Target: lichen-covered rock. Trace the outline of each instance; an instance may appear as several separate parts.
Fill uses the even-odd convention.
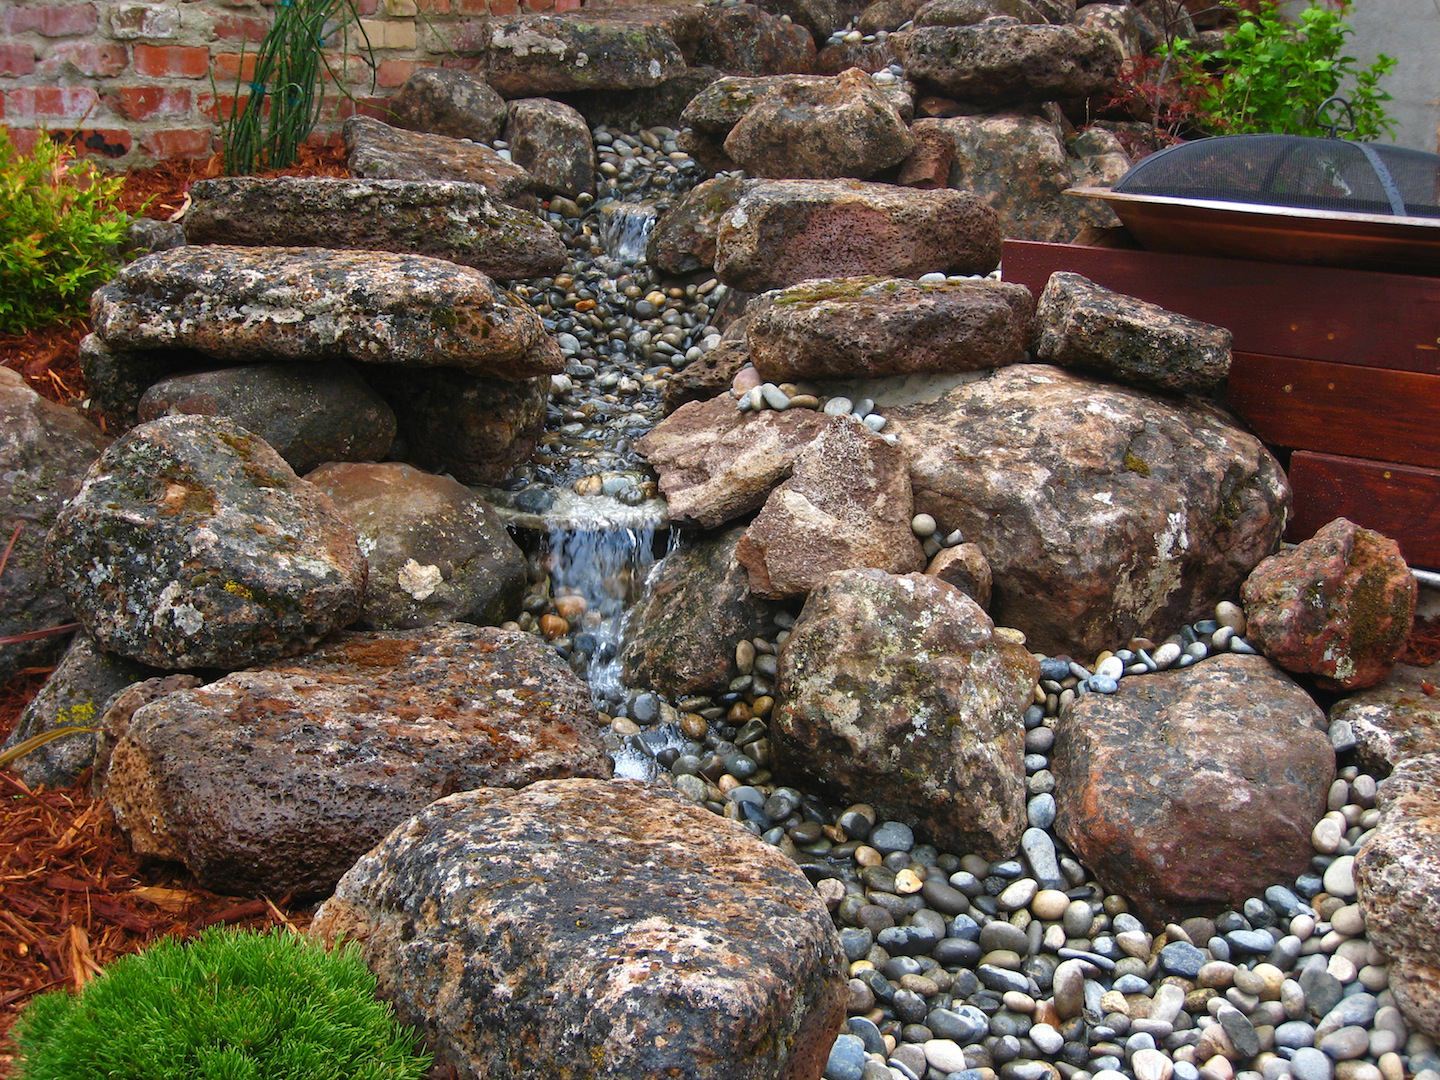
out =
[[[1347,724],[1354,738],[1356,763],[1366,772],[1381,775],[1389,773],[1404,759],[1422,754],[1440,753],[1440,662],[1424,668],[1398,663],[1385,680],[1374,687],[1340,699],[1330,709],[1329,718],[1332,725]]]
[[[1289,671],[1318,676],[1324,685],[1346,690],[1375,686],[1389,674],[1412,629],[1419,588],[1394,540],[1339,517],[1291,550],[1274,555],[1258,565],[1244,583],[1242,593],[1247,619],[1247,637],[1261,652]]]
[[[1035,308],[1029,289],[1016,284],[989,280],[925,283],[903,278],[862,277],[809,281],[768,295],[759,302],[746,334],[752,361],[764,379],[777,383],[813,379],[873,378],[891,375],[951,373],[1000,366],[1023,360]]]
[[[1024,24],[1044,24],[1048,19],[1028,0],[927,0],[913,12],[914,27],[957,27],[974,25],[996,16],[1015,19]]]
[[[847,27],[850,21],[864,6],[864,0],[758,0],[756,6],[767,13],[784,18],[809,30],[814,40],[823,41],[836,31]]]
[[[393,410],[372,390],[348,363],[332,362],[299,368],[289,365],[260,364],[173,376],[151,385],[139,402],[136,419],[143,423],[169,415],[225,416],[262,439],[297,472],[304,473],[327,461],[382,461],[388,454],[397,430]]]
[[[425,809],[361,859],[318,913],[311,932],[325,941],[354,940],[401,1020],[419,1026],[440,1063],[464,1079],[530,1075],[618,1079],[679,1076],[701,1080],[800,1080],[819,1076],[844,1017],[844,955],[823,903],[791,861],[741,828],[668,792],[638,783],[578,780],[544,781],[519,792],[483,790],[454,795]]]
[[[452,181],[478,184],[502,201],[523,209],[532,209],[536,204],[532,179],[527,172],[487,146],[446,136],[406,131],[369,117],[357,116],[347,120],[341,130],[351,176],[362,178],[419,181]]]
[[[452,620],[496,625],[517,615],[526,582],[526,566],[523,554],[489,506],[457,480],[422,472],[400,463],[367,464],[330,463],[305,476],[335,502],[336,509],[356,528],[369,571],[359,626],[378,629],[409,629]]]
[[[204,887],[233,894],[324,896],[357,858],[408,816],[448,793],[493,785],[520,787],[538,780],[572,776],[606,777],[611,772],[587,689],[546,645],[533,635],[461,624],[443,624],[409,632],[347,633],[296,661],[237,672],[202,687],[170,694],[136,710],[110,756],[105,796],[136,851],[143,856],[183,862]]]
[[[748,572],[751,592],[770,599],[801,596],[816,588],[830,572],[871,567],[900,575],[924,568],[923,552],[909,524],[914,513],[905,452],[851,417],[827,428],[796,458],[791,477],[774,490],[740,542],[735,555]]]
[[[563,365],[543,346],[549,340],[540,317],[496,288],[492,280],[474,269],[422,256],[306,248],[253,248],[218,246],[189,246],[138,259],[92,296],[91,314],[96,333],[113,349],[181,348],[194,350],[225,361],[348,359],[364,363],[452,367],[491,377],[518,379],[558,373]]]
[[[352,528],[317,489],[301,480],[265,442],[225,418],[182,415],[141,424],[116,441],[91,469],[76,497],[58,514],[45,546],[49,570],[99,648],[166,670],[210,667],[227,669],[303,651],[331,631],[349,624],[359,613],[366,569]]]
[[[1325,809],[1328,790],[1335,775],[1335,758],[1324,729],[1324,715],[1305,692],[1261,657],[1224,655],[1193,667],[1122,681],[1118,694],[1084,694],[1058,722],[1052,764],[1056,777],[1057,831],[1110,891],[1122,892],[1143,917],[1157,925],[1195,915],[1211,915],[1305,871],[1313,854],[1310,832]]]
[[[950,547],[942,548],[931,560],[925,571],[926,574],[940,578],[971,597],[982,609],[989,610],[993,585],[993,576],[989,563],[980,547],[972,543],[963,543]]]
[[[500,136],[506,121],[505,100],[485,83],[466,71],[446,68],[427,68],[416,71],[388,102],[390,116],[396,126],[414,131],[477,142],[490,142]]]
[[[916,511],[931,514],[945,531],[957,529],[984,550],[995,574],[991,612],[999,623],[1024,630],[1032,648],[1050,654],[1090,655],[1136,635],[1166,636],[1177,625],[1205,616],[1219,599],[1233,595],[1250,570],[1278,545],[1291,495],[1281,467],[1259,441],[1209,405],[1166,401],[1129,388],[1096,383],[1052,366],[1013,365],[951,388],[933,401],[886,407],[889,424],[909,453]]]
[[[754,75],[803,74],[813,70],[816,56],[816,43],[804,26],[787,21],[749,2],[719,5],[696,5],[698,20],[693,32],[681,44],[689,64],[711,66],[728,74]]]
[[[1083,28],[1103,31],[1113,34],[1119,44],[1122,62],[1131,63],[1145,54],[1140,22],[1143,17],[1129,4],[1088,4],[1077,12],[1077,24]]]
[[[138,423],[138,404],[149,387],[175,374],[212,369],[216,364],[199,353],[184,350],[156,349],[125,351],[111,349],[94,333],[82,337],[78,351],[81,370],[84,375],[91,412],[102,415],[111,434],[121,433]]]
[[[738,201],[745,181],[737,174],[707,180],[688,191],[658,218],[647,245],[647,262],[668,274],[684,275],[714,267],[717,235],[722,215]]]
[[[594,192],[596,182],[596,157],[590,129],[584,117],[569,105],[543,98],[528,98],[509,102],[505,135],[514,160],[531,174],[537,191],[547,195],[560,194],[572,197],[582,192]]]
[[[774,180],[749,183],[737,204],[722,217],[717,239],[716,272],[728,284],[752,291],[780,288],[815,278],[871,275],[913,278],[932,271],[966,274],[988,273],[999,263],[1000,231],[996,214],[976,197],[957,191],[924,191],[853,180]]]
[[[770,76],[726,76],[715,80],[689,102],[681,116],[681,124],[722,142],[744,116],[771,94],[783,91],[787,95],[820,95],[837,85],[834,76],[774,75]],[[910,94],[901,82],[884,84],[872,83],[872,87],[886,100],[907,124],[913,115],[913,104]]]
[[[876,569],[832,573],[810,596],[780,654],[772,737],[778,774],[823,787],[843,801],[865,801],[880,814],[919,826],[936,846],[998,858],[1012,855],[1025,826],[1022,714],[1038,676],[1038,662],[1025,648],[995,636],[992,622],[973,600],[940,579],[919,574],[895,576]]]
[[[1036,358],[1060,366],[1097,372],[1120,383],[1179,394],[1209,394],[1223,385],[1230,370],[1232,336],[1230,331],[1168,310],[1149,302],[1111,291],[1076,273],[1060,272],[1052,274],[1038,302]]]
[[[184,221],[189,243],[249,246],[304,246],[417,254],[473,267],[494,278],[524,278],[555,274],[565,263],[565,247],[558,233],[535,216],[496,200],[480,184],[427,180],[227,177],[196,182],[191,189],[192,204]]]
[[[540,97],[554,92],[631,89],[656,86],[682,72],[686,62],[664,22],[651,20],[643,12],[621,10],[577,11],[559,15],[527,14],[488,18],[476,30],[476,41],[461,43],[460,52],[483,57],[486,82],[506,98]]]
[[[0,366],[0,551],[12,544],[0,584],[0,636],[16,635],[72,622],[65,595],[49,584],[44,564],[44,540],[64,502],[75,494],[87,469],[98,458],[110,440],[74,410],[46,400],[28,386],[20,373]],[[23,667],[42,664],[60,652],[65,639],[53,637],[0,646],[0,686],[7,682]]]
[[[983,23],[969,26],[930,26],[913,29],[906,40],[906,75],[953,97],[981,106],[996,107],[1102,94],[1113,86],[1120,72],[1121,48],[1113,33],[1070,26]]]

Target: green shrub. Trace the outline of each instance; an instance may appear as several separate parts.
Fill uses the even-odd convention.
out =
[[[211,929],[190,944],[165,939],[143,953],[118,960],[76,996],[59,990],[34,999],[19,1019],[14,1036],[20,1051],[19,1080],[418,1080],[428,1070],[429,1058],[418,1052],[416,1035],[395,1021],[388,1006],[374,999],[375,980],[352,945],[331,951],[289,932],[248,933]]]
[[[124,180],[105,176],[91,163],[75,161],[72,149],[42,135],[30,156],[17,152],[4,128],[0,128],[0,333],[18,333],[84,312],[91,292],[117,270],[119,247],[131,218],[119,209],[118,196]]]

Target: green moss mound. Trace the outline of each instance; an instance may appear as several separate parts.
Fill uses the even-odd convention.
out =
[[[397,1023],[388,1005],[375,1000],[375,980],[352,945],[330,951],[290,932],[248,933],[212,929],[190,944],[164,940],[141,954],[118,960],[77,996],[57,991],[36,998],[20,1017],[14,1035],[20,1051],[19,1080],[317,1080],[421,1080],[430,1064],[414,1032]]]

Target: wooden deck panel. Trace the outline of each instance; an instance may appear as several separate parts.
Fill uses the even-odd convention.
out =
[[[1412,565],[1440,570],[1440,470],[1413,466],[1392,465],[1342,456],[1296,451],[1291,458],[1289,474],[1294,492],[1294,513],[1285,536],[1294,542],[1308,538],[1334,518],[1342,516],[1396,539],[1406,560]]]

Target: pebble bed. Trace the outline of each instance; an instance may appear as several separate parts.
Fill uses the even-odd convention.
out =
[[[725,693],[667,701],[650,690],[621,687],[614,661],[623,619],[667,537],[655,527],[581,531],[554,529],[531,544],[530,590],[514,627],[541,634],[590,682],[605,720],[617,774],[664,782],[786,852],[802,868],[832,911],[849,963],[849,1018],[824,1070],[827,1080],[1038,1080],[1042,1078],[1306,1080],[1440,1080],[1440,1058],[1431,1039],[1408,1030],[1388,990],[1385,960],[1367,941],[1353,878],[1354,856],[1376,823],[1376,779],[1345,763],[1354,740],[1342,726],[1329,733],[1343,765],[1313,835],[1312,870],[1214,919],[1195,918],[1153,934],[1129,912],[1125,898],[1105,892],[1055,835],[1055,780],[1049,768],[1056,719],[1085,693],[1113,694],[1126,678],[1203,662],[1220,651],[1248,653],[1243,612],[1231,602],[1164,641],[1134,640],[1087,665],[1047,656],[1024,719],[1029,827],[1014,858],[992,863],[968,853],[939,851],[864,804],[841,807],[773,780],[768,732],[777,659],[798,609],[781,610],[770,634],[735,643],[734,675]],[[656,497],[655,481],[631,447],[659,418],[663,381],[719,343],[714,321],[728,294],[715,279],[666,284],[637,257],[656,210],[704,177],[665,127],[626,136],[600,127],[594,132],[603,180],[595,196],[551,200],[549,219],[564,235],[573,260],[564,273],[515,287],[559,338],[568,369],[554,378],[544,444],[504,487],[502,502],[542,515],[563,492],[636,506]],[[872,402],[825,397],[818,386],[761,384],[738,395],[738,409],[807,407],[860,416],[874,431],[886,427]],[[911,524],[929,554],[963,539],[926,514]]]

